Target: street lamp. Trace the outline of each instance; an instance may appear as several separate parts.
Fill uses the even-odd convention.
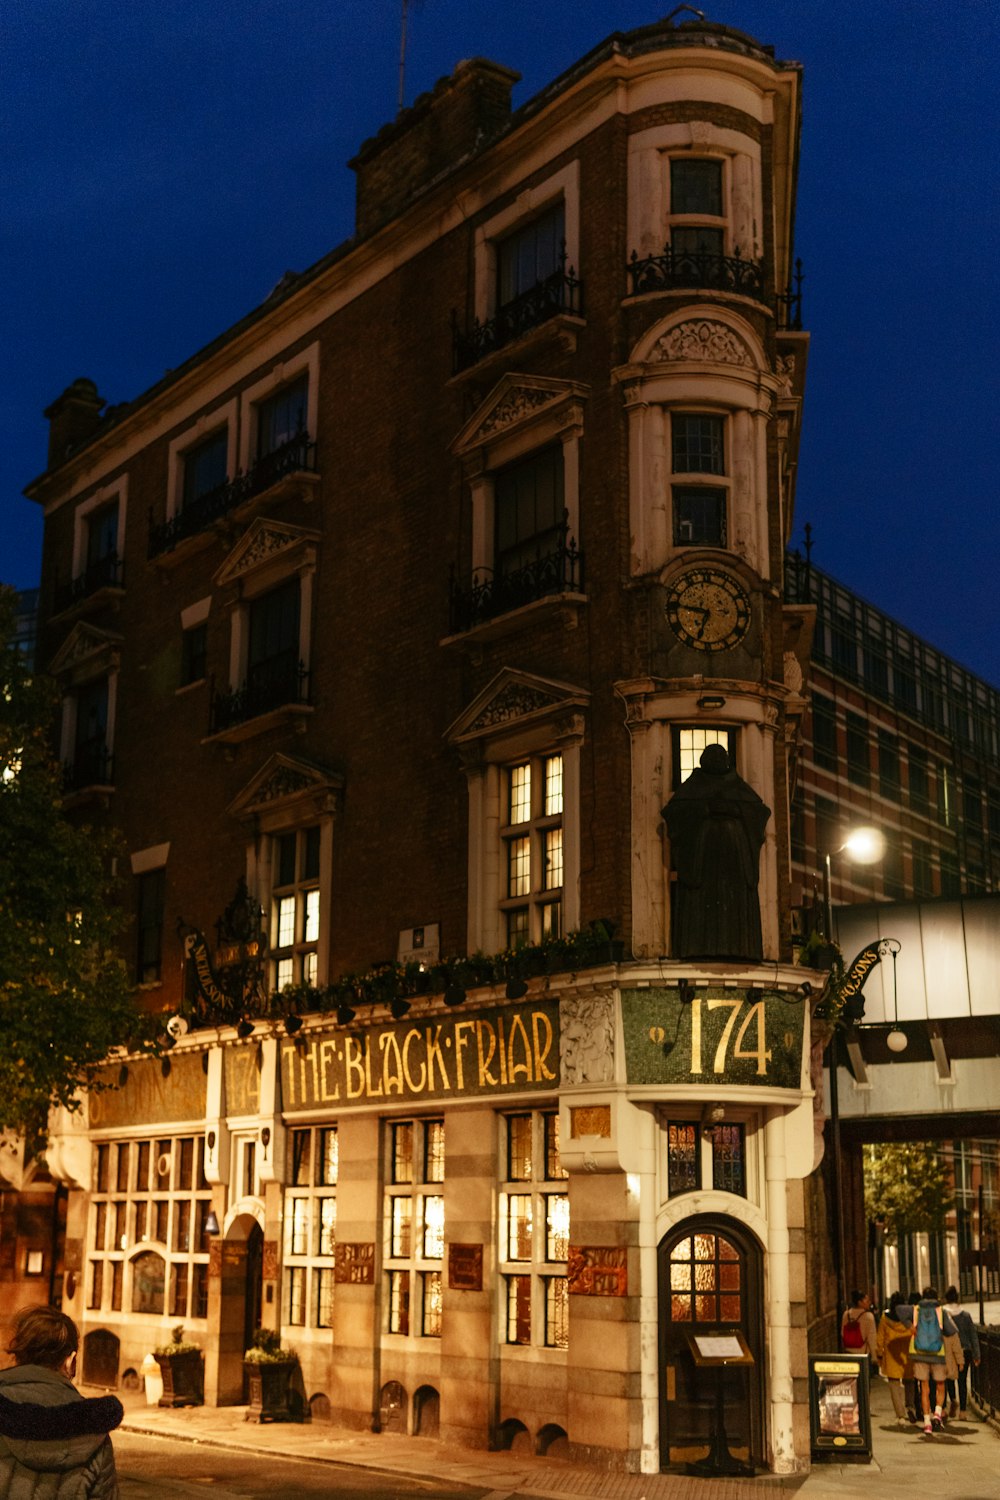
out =
[[[847,1303],[844,1270],[844,1216],[840,1125],[837,1068],[838,1033],[835,1029],[830,1039],[828,1051],[831,1141],[833,1155],[835,1231],[833,1240],[837,1289],[837,1323]],[[885,838],[880,829],[867,825],[852,829],[838,848],[824,853],[824,918],[827,942],[833,942],[831,879],[831,855],[844,853],[856,864],[875,864],[884,856]]]

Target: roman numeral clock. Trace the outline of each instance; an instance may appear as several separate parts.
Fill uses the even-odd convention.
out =
[[[669,587],[666,600],[666,614],[673,631],[682,643],[697,650],[716,652],[732,648],[741,642],[749,630],[751,619],[750,599],[742,584],[734,577],[721,569],[708,567],[692,567],[679,574]]]

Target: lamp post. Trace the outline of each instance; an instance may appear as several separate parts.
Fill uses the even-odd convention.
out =
[[[831,1137],[834,1177],[834,1235],[833,1239],[837,1296],[837,1328],[847,1303],[844,1273],[843,1189],[838,1084],[838,1033],[835,1028],[828,1049]],[[825,935],[828,943],[833,941],[831,855],[844,853],[856,864],[875,864],[882,858],[885,850],[885,837],[879,829],[865,824],[850,831],[838,849],[825,852],[823,860]]]

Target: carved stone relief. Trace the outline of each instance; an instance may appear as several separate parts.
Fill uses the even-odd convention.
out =
[[[658,340],[650,355],[650,363],[677,360],[689,361],[694,360],[756,368],[756,362],[749,348],[741,337],[726,325],[706,319],[683,322],[671,329]]]
[[[614,1019],[613,996],[611,991],[600,991],[590,995],[563,999],[560,1008],[560,1064],[562,1084],[607,1083],[614,1079]]]
[[[483,709],[471,727],[472,731],[491,727],[526,715],[536,710],[548,708],[559,701],[555,696],[521,683],[509,683]]]
[[[480,443],[497,432],[518,422],[559,397],[551,391],[522,386],[508,391],[481,423],[472,441]]]

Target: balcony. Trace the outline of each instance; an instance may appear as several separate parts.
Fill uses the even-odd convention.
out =
[[[475,318],[470,330],[465,334],[459,329],[456,314],[452,313],[453,351],[453,372],[457,374],[558,315],[582,316],[582,284],[575,276],[572,268],[566,269],[564,255],[559,269],[505,305],[491,318],[483,322]]]
[[[231,739],[241,739],[249,737],[244,727],[251,722],[287,710],[300,710],[309,706],[308,691],[309,675],[296,653],[284,653],[252,668],[242,686],[229,692],[218,693],[213,690],[210,707],[209,736],[224,736]]]
[[[98,594],[104,598],[112,597],[108,590],[115,594],[123,590],[124,564],[116,552],[112,552],[89,564],[85,570],[67,583],[57,586],[53,600],[53,613],[57,615],[76,607],[85,601],[96,602]]]
[[[641,258],[634,249],[627,269],[631,296],[656,292],[700,289],[727,292],[767,303],[763,262],[742,258],[737,246],[732,257],[711,251],[677,252],[667,243],[662,254]],[[796,260],[794,277],[786,290],[774,296],[774,305],[778,329],[801,330],[801,286],[803,277],[800,260]]]
[[[113,786],[113,756],[102,739],[83,742],[76,747],[73,761],[65,764],[63,768],[63,792],[68,796],[99,787],[106,788]]]
[[[263,456],[246,472],[193,500],[174,516],[162,523],[155,523],[150,512],[148,556],[153,559],[171,551],[181,542],[206,530],[248,502],[265,494],[286,479],[304,474],[316,475],[316,444],[310,440],[307,433],[300,433],[273,451]]]
[[[561,544],[549,553],[541,555],[519,568],[498,574],[488,569],[477,570],[470,588],[462,589],[456,584],[453,569],[450,587],[449,626],[452,635],[468,632],[498,618],[545,599],[567,595],[582,595],[584,583],[584,555],[563,528]]]

